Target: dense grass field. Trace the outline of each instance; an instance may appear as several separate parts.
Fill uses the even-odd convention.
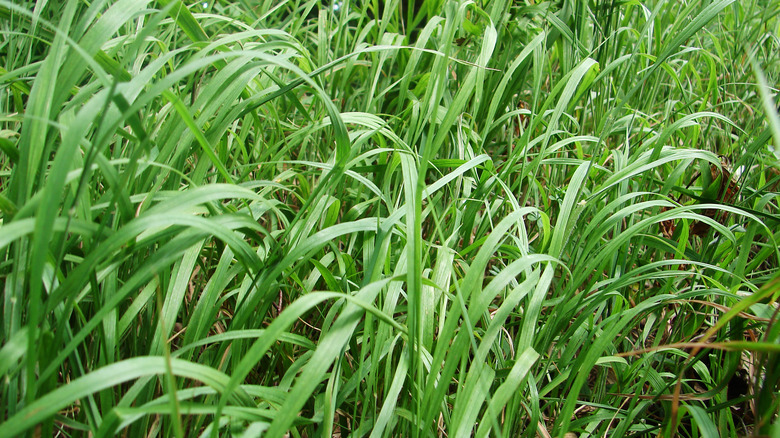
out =
[[[2,282],[0,436],[253,437],[477,437],[780,436],[780,119],[776,106],[780,77],[780,4],[775,1],[589,1],[427,0],[423,1],[181,0],[0,0],[0,278]]]

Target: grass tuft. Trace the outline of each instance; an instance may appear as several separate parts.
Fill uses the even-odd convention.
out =
[[[3,305],[0,332],[0,436],[526,436],[776,436],[780,427],[780,246],[780,116],[777,109],[780,6],[760,1],[622,2],[437,0],[236,2],[224,0],[0,1],[0,273]]]

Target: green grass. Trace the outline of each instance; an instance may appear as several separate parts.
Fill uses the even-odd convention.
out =
[[[342,1],[337,11],[320,1],[0,1],[0,274],[3,298],[0,358],[0,436],[370,436],[637,436],[730,437],[780,434],[780,273],[780,122],[776,98],[780,76],[780,5],[764,1],[561,1],[539,2],[424,0],[411,9],[406,1]]]

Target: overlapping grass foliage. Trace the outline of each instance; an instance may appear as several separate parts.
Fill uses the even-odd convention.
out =
[[[545,2],[446,0],[363,2],[180,0],[0,1],[0,212],[0,276],[3,281],[0,436],[324,436],[627,436],[649,434],[696,436],[777,435],[780,327],[778,320],[780,215],[780,123],[774,103],[779,79],[778,4],[764,1],[555,1]]]

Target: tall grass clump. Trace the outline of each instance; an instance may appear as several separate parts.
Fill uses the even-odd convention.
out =
[[[763,1],[594,1],[422,0],[360,1],[0,0],[0,277],[2,281],[0,436],[271,436],[616,436],[779,436],[780,368],[780,117],[776,108],[780,71],[780,4]]]

